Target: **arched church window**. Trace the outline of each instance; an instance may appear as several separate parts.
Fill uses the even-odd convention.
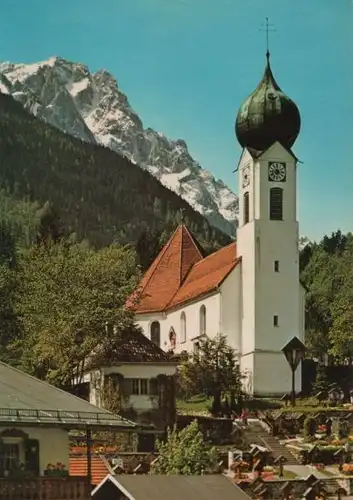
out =
[[[270,189],[270,220],[283,220],[283,189],[278,187],[274,187]]]
[[[249,192],[245,192],[243,195],[243,221],[244,225],[248,223],[249,221],[250,216],[249,211],[250,207],[249,206]]]
[[[201,335],[205,335],[206,333],[206,309],[205,305],[203,305],[200,307],[199,316],[199,334]]]
[[[186,317],[185,312],[182,312],[180,318],[180,327],[181,333],[180,338],[180,342],[186,342]]]
[[[176,348],[176,335],[175,331],[173,327],[171,327],[169,333],[170,349],[173,350]]]
[[[159,347],[160,347],[160,325],[159,321],[154,321],[151,323],[150,330],[150,337],[152,342]]]

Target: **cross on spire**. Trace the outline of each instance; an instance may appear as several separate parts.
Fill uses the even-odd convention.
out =
[[[185,220],[185,208],[181,208],[180,211],[180,220],[181,224],[184,224]]]
[[[266,16],[265,23],[261,25],[263,27],[259,30],[261,31],[265,31],[266,35],[266,56],[269,61],[270,54],[269,47],[269,33],[272,32],[276,31],[276,30],[273,25],[269,22],[269,18],[267,17]]]

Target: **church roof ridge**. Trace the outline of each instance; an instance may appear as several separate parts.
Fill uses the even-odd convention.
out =
[[[186,256],[185,255],[183,251],[183,239],[187,236],[195,248],[201,259],[199,262],[200,262],[204,259],[204,257],[195,242],[195,240],[192,234],[185,224],[180,224],[177,229],[180,227],[181,232],[180,251],[181,258],[180,261],[180,286],[186,278],[189,272],[192,268],[194,266],[190,266],[186,271],[184,276],[183,273],[183,262]],[[198,262],[196,262],[196,263],[192,265],[196,265]]]
[[[161,250],[156,258],[144,275],[137,289],[130,297],[127,301],[127,306],[141,312],[152,312],[163,311],[180,287],[195,263],[203,259],[203,256],[194,238],[188,228],[183,223],[179,225]]]
[[[169,248],[172,243],[175,236],[180,227],[180,224],[175,230],[163,247],[160,251],[156,258],[151,264],[147,270],[144,276],[145,277],[149,272],[152,268],[154,268],[153,269],[146,281],[143,288],[147,287],[148,284],[152,278],[158,267],[159,262],[161,261],[168,248]]]
[[[195,267],[202,263],[211,257],[213,257],[232,246],[235,245],[236,248],[236,243],[237,242],[233,241],[232,242],[224,246],[202,258],[202,260],[201,260],[196,263],[195,263],[193,267]],[[237,258],[236,256],[235,261]]]
[[[180,287],[176,291],[172,298],[165,307],[166,310],[177,308],[193,300],[197,299],[218,289],[230,273],[237,265],[241,261],[241,257],[237,257],[236,252],[236,243],[235,241],[210,254],[192,266],[186,278]],[[222,255],[226,256],[223,262],[221,259]],[[234,257],[232,254],[232,246],[234,249]],[[202,267],[205,267],[204,272],[202,272]]]

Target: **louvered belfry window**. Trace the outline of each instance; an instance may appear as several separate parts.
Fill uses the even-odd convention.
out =
[[[243,196],[243,208],[244,214],[243,212],[244,225],[248,223],[249,221],[249,192],[245,192]]]
[[[281,188],[275,187],[270,189],[270,220],[283,220],[283,189]]]

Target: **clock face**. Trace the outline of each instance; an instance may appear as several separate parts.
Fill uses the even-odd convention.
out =
[[[286,179],[286,165],[285,163],[277,162],[269,162],[268,169],[268,177],[270,181],[277,182],[284,182]]]
[[[243,188],[247,187],[250,183],[250,171],[249,167],[245,167],[243,171]]]

